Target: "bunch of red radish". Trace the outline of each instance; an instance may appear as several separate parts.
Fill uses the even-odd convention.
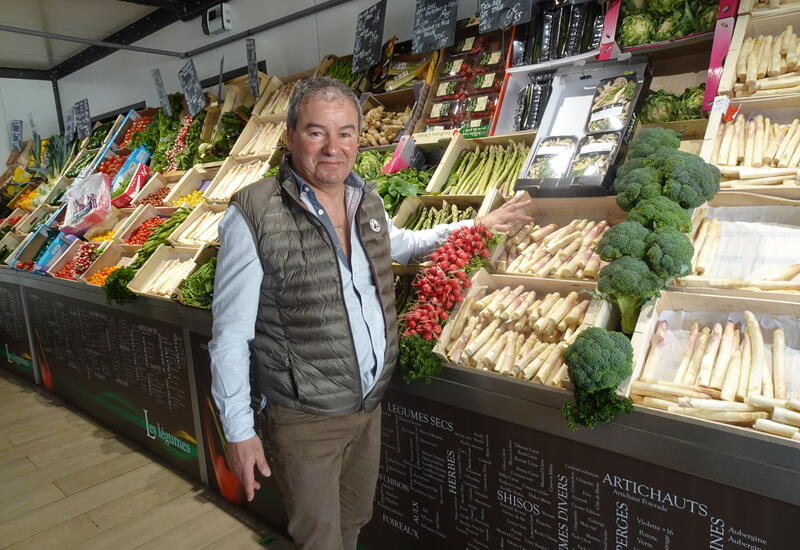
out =
[[[417,335],[426,340],[436,340],[442,331],[442,324],[449,316],[449,312],[456,303],[463,300],[462,291],[470,287],[471,282],[465,269],[476,256],[486,258],[489,254],[487,243],[492,236],[492,232],[482,226],[463,227],[450,235],[446,243],[430,255],[432,265],[425,268],[413,284],[417,291],[417,302],[403,317],[406,327],[403,337]]]

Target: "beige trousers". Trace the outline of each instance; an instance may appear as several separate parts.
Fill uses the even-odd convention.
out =
[[[283,495],[289,518],[288,530],[297,550],[355,550],[360,529],[371,519],[374,494],[378,476],[381,429],[381,406],[368,414],[359,414],[337,417],[320,416],[270,404],[267,410],[270,464],[276,482]]]

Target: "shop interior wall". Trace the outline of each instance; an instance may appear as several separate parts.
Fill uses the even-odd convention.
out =
[[[5,159],[10,152],[9,128],[11,120],[19,119],[24,121],[24,140],[32,139],[32,131],[28,122],[27,113],[32,113],[37,130],[42,137],[46,137],[58,131],[59,129],[52,85],[50,81],[0,78],[0,128],[4,129],[0,134],[0,158]]]
[[[179,91],[177,72],[186,60],[164,56],[118,51],[89,66],[59,80],[62,107],[66,110],[75,102],[85,97],[89,98],[91,113],[103,113],[144,100],[148,106],[158,106],[158,99],[150,71],[159,67],[167,92]],[[357,15],[377,0],[353,0],[253,36],[259,60],[265,60],[268,72],[276,76],[283,76],[312,68],[327,54],[345,55],[352,52]],[[228,36],[313,6],[323,0],[230,0],[234,30],[215,37],[209,37],[202,34],[199,17],[187,22],[177,22],[149,36],[135,45],[184,52],[221,40]],[[200,80],[218,75],[220,58],[224,56],[225,71],[247,65],[244,39],[193,57]],[[414,20],[415,0],[388,0],[384,38],[395,35],[402,39],[410,38]],[[463,18],[477,12],[478,0],[459,0],[458,18]]]

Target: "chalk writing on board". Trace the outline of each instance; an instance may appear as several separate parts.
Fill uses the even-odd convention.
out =
[[[195,66],[191,59],[178,71],[178,76],[181,87],[185,96],[190,116],[196,116],[205,106],[205,100]]]
[[[91,119],[88,100],[89,99],[85,98],[75,103],[73,107],[74,111],[75,125],[78,139],[84,139],[89,137],[91,133]]]
[[[161,70],[157,68],[150,70],[156,86],[159,98],[159,103],[164,112],[168,117],[172,117],[172,111],[164,85],[160,71]]]
[[[10,132],[11,144],[12,150],[17,151],[22,151],[23,133],[23,120],[10,120]]]
[[[248,72],[248,81],[251,94],[256,100],[259,98],[259,81],[256,50],[255,39],[249,38],[246,41],[247,62]]]
[[[412,53],[419,54],[451,46],[454,42],[457,12],[458,0],[416,0],[415,22],[412,37]]]
[[[479,29],[481,33],[486,33],[496,29],[502,29],[524,23],[529,22],[531,17],[531,6],[532,2],[528,1],[514,0],[479,0],[480,12],[480,16]]]
[[[352,59],[351,72],[355,74],[366,70],[380,61],[386,8],[386,0],[382,0],[360,13],[357,22],[356,28],[354,50]]]

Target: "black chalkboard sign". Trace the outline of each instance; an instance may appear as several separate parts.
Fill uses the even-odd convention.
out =
[[[187,102],[189,113],[192,117],[198,114],[205,106],[205,100],[195,66],[191,58],[178,72],[179,81]]]
[[[416,0],[415,20],[412,38],[412,53],[419,54],[451,46],[454,42],[457,13],[458,0]]]
[[[77,133],[77,137],[80,139],[88,138],[91,134],[92,128],[88,99],[84,98],[73,105],[74,113],[75,125]]]
[[[354,74],[362,72],[380,62],[386,9],[386,0],[382,0],[359,14],[356,28],[354,50],[352,59],[351,72]]]
[[[255,39],[249,38],[246,41],[247,62],[248,72],[248,79],[251,95],[257,100],[259,97],[259,81],[256,50]]]
[[[486,33],[496,29],[502,29],[529,22],[531,18],[531,0],[480,0],[480,18],[479,29],[480,33]]]
[[[67,110],[65,114],[64,127],[64,131],[65,141],[68,143],[74,139],[75,135],[75,131],[74,106]]]
[[[10,120],[10,133],[11,147],[13,151],[22,151],[23,133],[23,120]]]
[[[172,117],[172,111],[164,85],[160,71],[161,70],[157,68],[150,70],[156,86],[159,98],[159,103],[163,111],[168,117]]]

